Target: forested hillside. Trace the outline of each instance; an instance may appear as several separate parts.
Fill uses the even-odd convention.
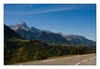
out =
[[[79,50],[79,54],[95,53],[96,51],[96,46],[70,46],[54,45],[49,45],[44,42],[37,40],[34,41],[30,40],[25,40],[22,38],[16,33],[8,27],[4,25],[4,63],[5,65],[10,64],[18,63],[21,62],[32,61],[45,59],[49,57],[60,56],[78,54],[78,48]]]
[[[4,64],[10,64],[15,63],[28,61],[39,60],[45,59],[49,57],[58,56],[69,55],[74,54],[78,54],[78,47],[76,46],[67,46],[53,45],[49,45],[40,41],[36,40],[37,41],[5,41],[4,48]],[[79,46],[79,52],[80,50],[79,54],[96,53],[94,52],[96,52],[95,48],[96,50],[95,46]]]

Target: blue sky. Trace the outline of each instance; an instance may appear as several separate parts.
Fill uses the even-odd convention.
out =
[[[26,24],[30,27],[32,26],[38,28],[38,29],[47,30],[55,32],[62,32],[64,34],[71,34],[80,35],[84,36],[89,39],[92,40],[96,41],[96,4],[4,4],[4,22],[6,25],[17,24],[21,22],[22,21],[26,22]]]

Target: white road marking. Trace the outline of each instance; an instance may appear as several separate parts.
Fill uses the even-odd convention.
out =
[[[82,64],[80,63],[76,63],[78,64],[74,64],[77,65]]]
[[[94,57],[84,60],[83,61],[76,64],[74,65],[79,65],[80,64],[91,60],[96,57]]]
[[[49,60],[45,60],[42,62],[47,62],[57,60],[55,59],[51,59]]]
[[[82,61],[83,63],[89,60],[83,60],[85,61]]]
[[[87,59],[90,60],[94,58],[92,58]]]

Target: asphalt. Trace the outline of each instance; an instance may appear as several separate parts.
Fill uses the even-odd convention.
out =
[[[17,65],[96,65],[96,54],[94,53],[92,54],[79,55],[69,56],[70,57],[57,58],[49,59],[36,61],[24,62],[16,64]]]

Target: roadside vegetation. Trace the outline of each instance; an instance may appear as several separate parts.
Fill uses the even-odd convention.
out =
[[[69,46],[53,45],[49,45],[45,43],[38,40],[33,41],[29,40],[22,40],[19,39],[15,40],[5,40],[4,43],[4,63],[5,65],[10,64],[29,61],[41,60],[45,59],[49,57],[64,56],[71,55],[82,54],[95,53],[96,51],[96,46]]]

